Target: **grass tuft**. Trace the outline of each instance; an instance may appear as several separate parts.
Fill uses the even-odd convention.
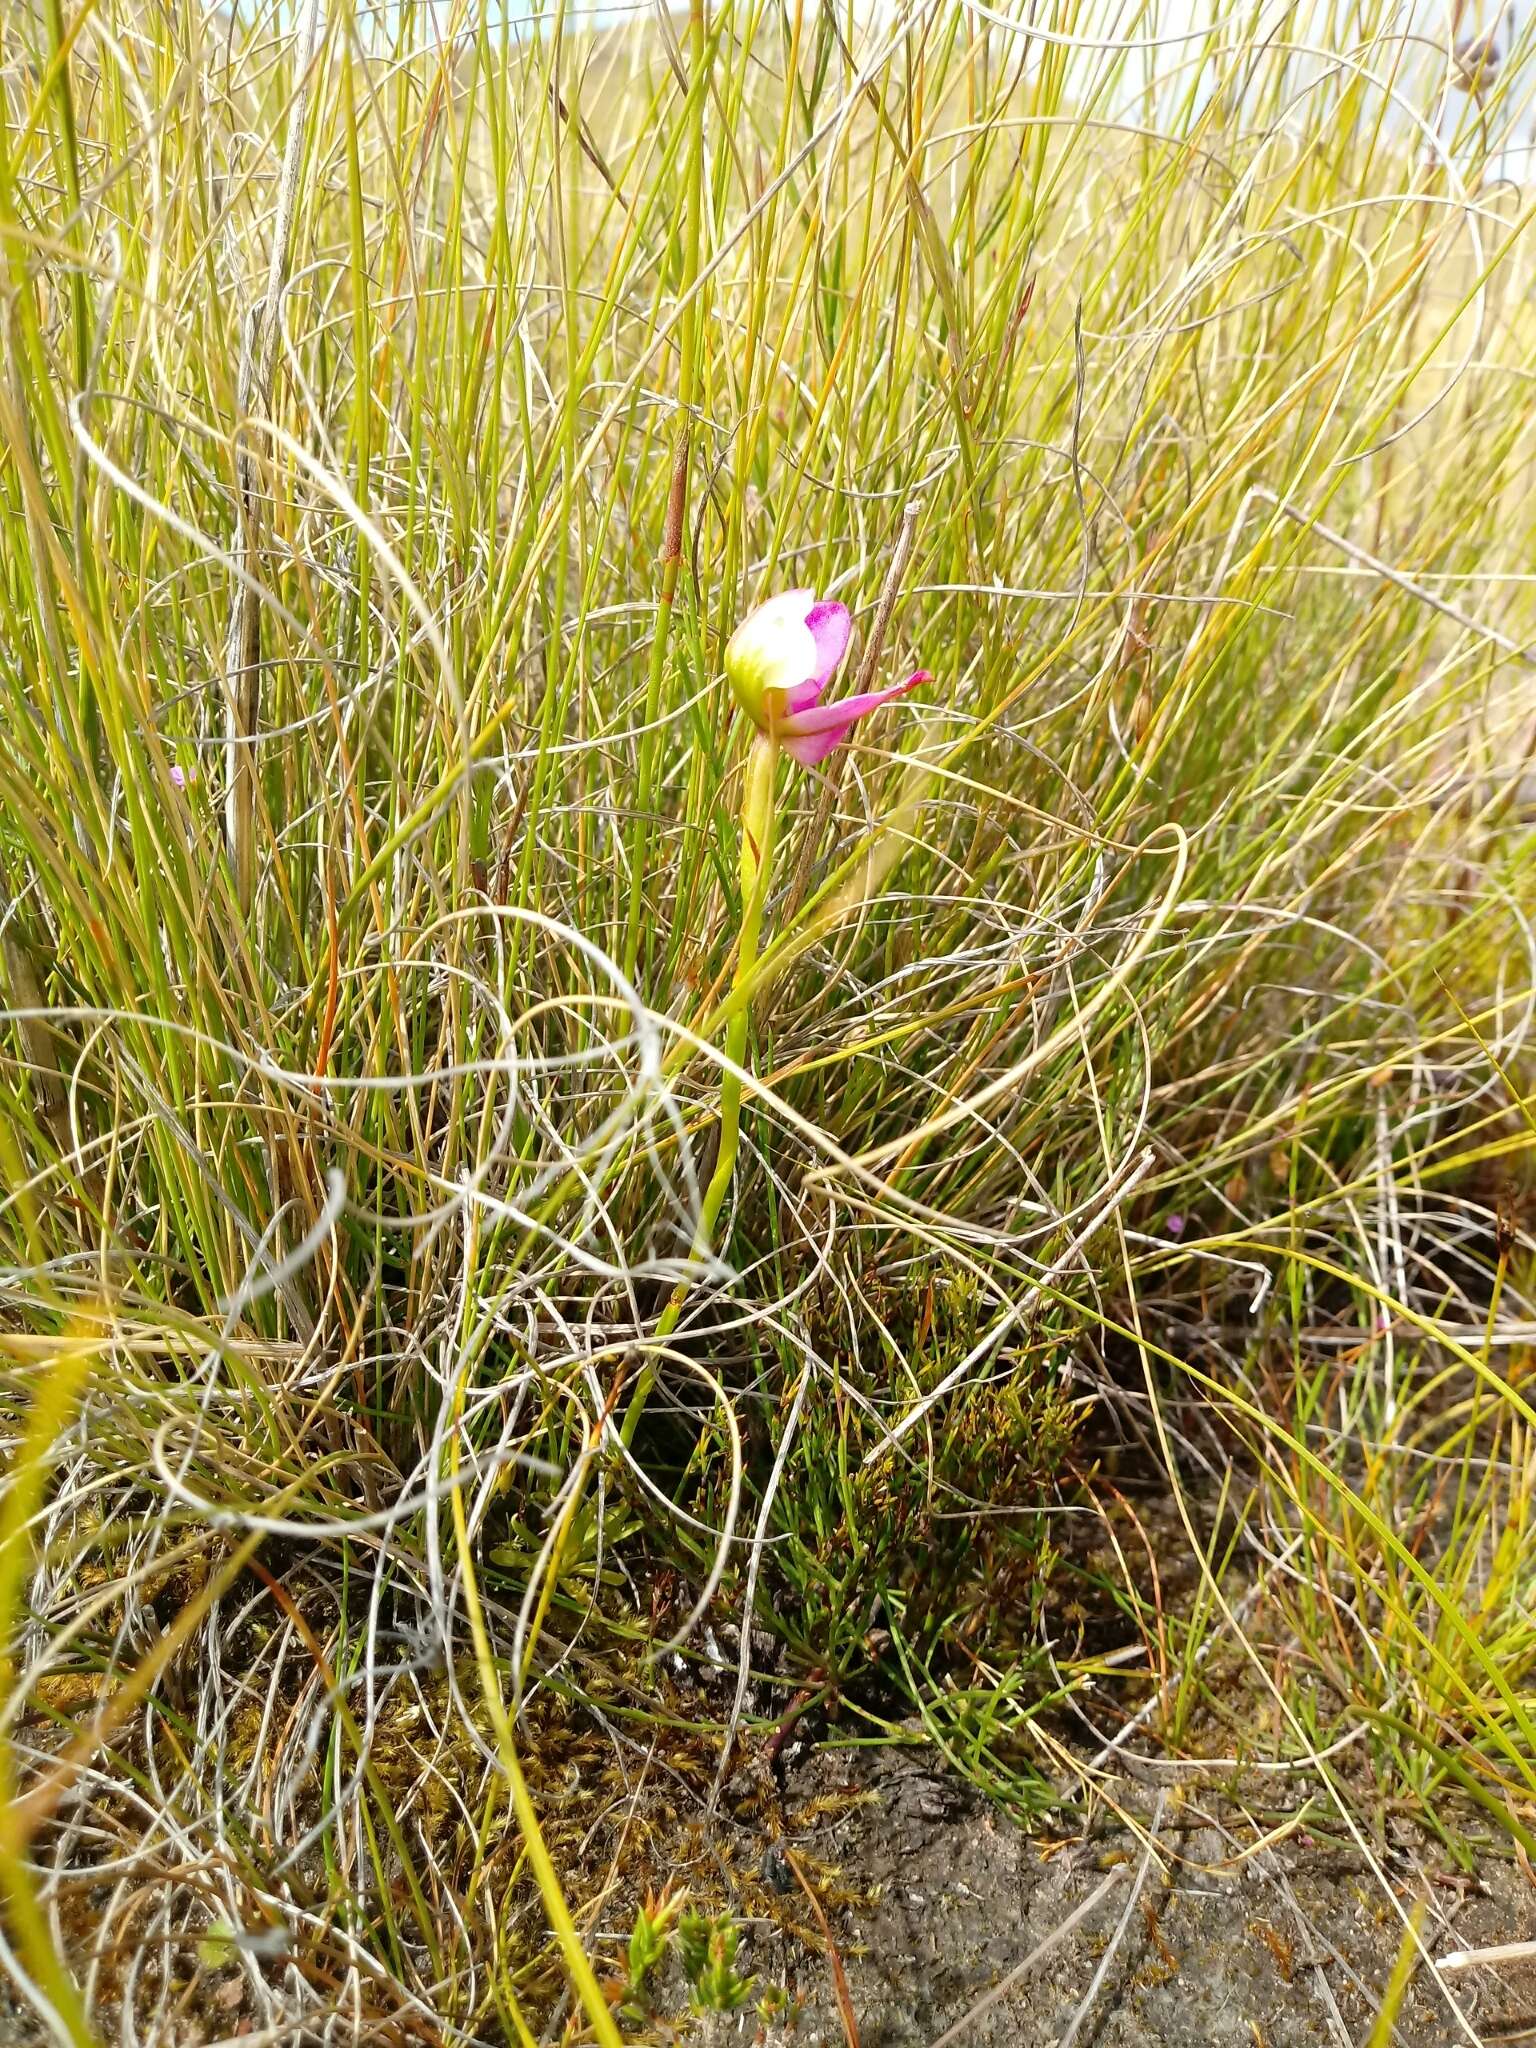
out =
[[[594,23],[570,9],[194,7],[53,1],[0,19],[0,941],[1,1777],[23,1794],[0,1848],[22,1993],[74,2031],[149,2043],[200,2011],[281,2039],[527,2041],[583,1999],[590,2032],[617,2040],[628,1938],[684,1824],[771,1827],[773,1773],[800,1735],[929,1742],[1015,1813],[1090,1795],[1126,1756],[1294,1765],[1369,1856],[1405,1811],[1455,1858],[1536,1851],[1533,1289],[1533,286],[1529,194],[1506,175],[1531,120],[1532,34],[1473,70],[1386,6],[1053,9],[710,7]],[[760,906],[737,840],[748,745],[719,671],[725,637],[755,598],[797,584],[846,602],[877,685],[924,666],[933,682],[777,789],[775,881]],[[688,1869],[719,2001],[735,1997],[733,1898]],[[619,1834],[559,1822],[601,1731]]]

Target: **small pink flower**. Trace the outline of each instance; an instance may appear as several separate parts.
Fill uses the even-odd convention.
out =
[[[186,773],[179,764],[173,764],[169,771],[169,778],[173,786],[180,791],[185,791],[188,781]]]
[[[764,601],[737,626],[725,649],[725,671],[738,702],[761,732],[771,735],[800,764],[811,767],[832,752],[860,719],[929,679],[929,672],[919,670],[900,684],[822,705],[820,695],[840,665],[852,634],[849,610],[838,601],[818,601],[811,590],[796,589]]]
[[[1176,1212],[1171,1212],[1164,1218],[1164,1228],[1167,1235],[1175,1239],[1181,1238],[1186,1226],[1186,1219],[1182,1213]]]

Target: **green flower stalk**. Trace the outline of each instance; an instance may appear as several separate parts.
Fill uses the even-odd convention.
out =
[[[735,976],[738,987],[757,965],[765,902],[771,878],[776,836],[776,789],[779,748],[774,736],[760,732],[755,736],[748,755],[742,804],[739,859],[742,917]],[[718,1216],[732,1181],[739,1143],[742,1084],[740,1071],[747,1057],[750,1008],[744,1004],[729,1021],[725,1048],[730,1065],[724,1070],[721,1088],[721,1135],[716,1165],[703,1197],[695,1242],[695,1253],[707,1253]]]

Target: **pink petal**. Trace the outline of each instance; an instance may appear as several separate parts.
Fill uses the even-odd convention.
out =
[[[812,767],[836,750],[846,737],[850,726],[841,726],[814,733],[781,737],[781,743],[785,752],[801,766]]]
[[[818,703],[825,681],[813,677],[790,688],[781,688],[773,692],[774,703],[773,708],[776,719],[796,714]]]
[[[873,692],[862,693],[825,705],[813,705],[775,720],[773,730],[786,752],[803,765],[814,765],[835,749],[856,722],[881,706],[931,679],[928,671],[917,671],[904,682]]]
[[[851,617],[847,607],[838,601],[826,600],[814,604],[806,614],[804,622],[815,642],[817,663],[815,678],[819,691],[832,676],[846,653],[851,635]]]
[[[885,703],[908,692],[931,678],[928,671],[917,671],[903,683],[841,699],[825,705],[818,704],[794,712],[777,722],[779,738],[822,732],[835,727],[844,730]]]

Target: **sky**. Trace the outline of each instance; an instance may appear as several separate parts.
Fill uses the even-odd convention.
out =
[[[1522,115],[1492,172],[1525,184],[1536,174],[1536,130],[1529,104],[1536,87],[1536,0],[1366,0],[1077,0],[1073,40],[1079,50],[1069,63],[1085,89],[1113,46],[1129,58],[1118,115],[1138,103],[1148,71],[1172,109],[1214,19],[1235,36],[1245,25],[1293,45],[1297,80],[1360,47],[1368,25],[1386,21],[1401,41],[1405,99],[1418,108],[1440,103],[1439,132],[1448,141],[1469,111],[1470,100],[1454,79],[1447,55],[1453,45],[1492,32],[1504,63],[1512,63]],[[1065,12],[1063,0],[956,0],[979,19],[992,19],[1001,33],[1029,33],[1043,57],[1049,32],[1039,27]],[[561,0],[423,0],[440,32],[478,18],[481,5],[507,5],[515,22],[551,21]],[[654,12],[663,0],[566,0],[569,18],[587,25],[612,24]],[[856,16],[873,36],[896,17],[905,0],[851,0]],[[397,22],[400,0],[379,0],[377,20]],[[841,12],[851,1],[835,0]]]

